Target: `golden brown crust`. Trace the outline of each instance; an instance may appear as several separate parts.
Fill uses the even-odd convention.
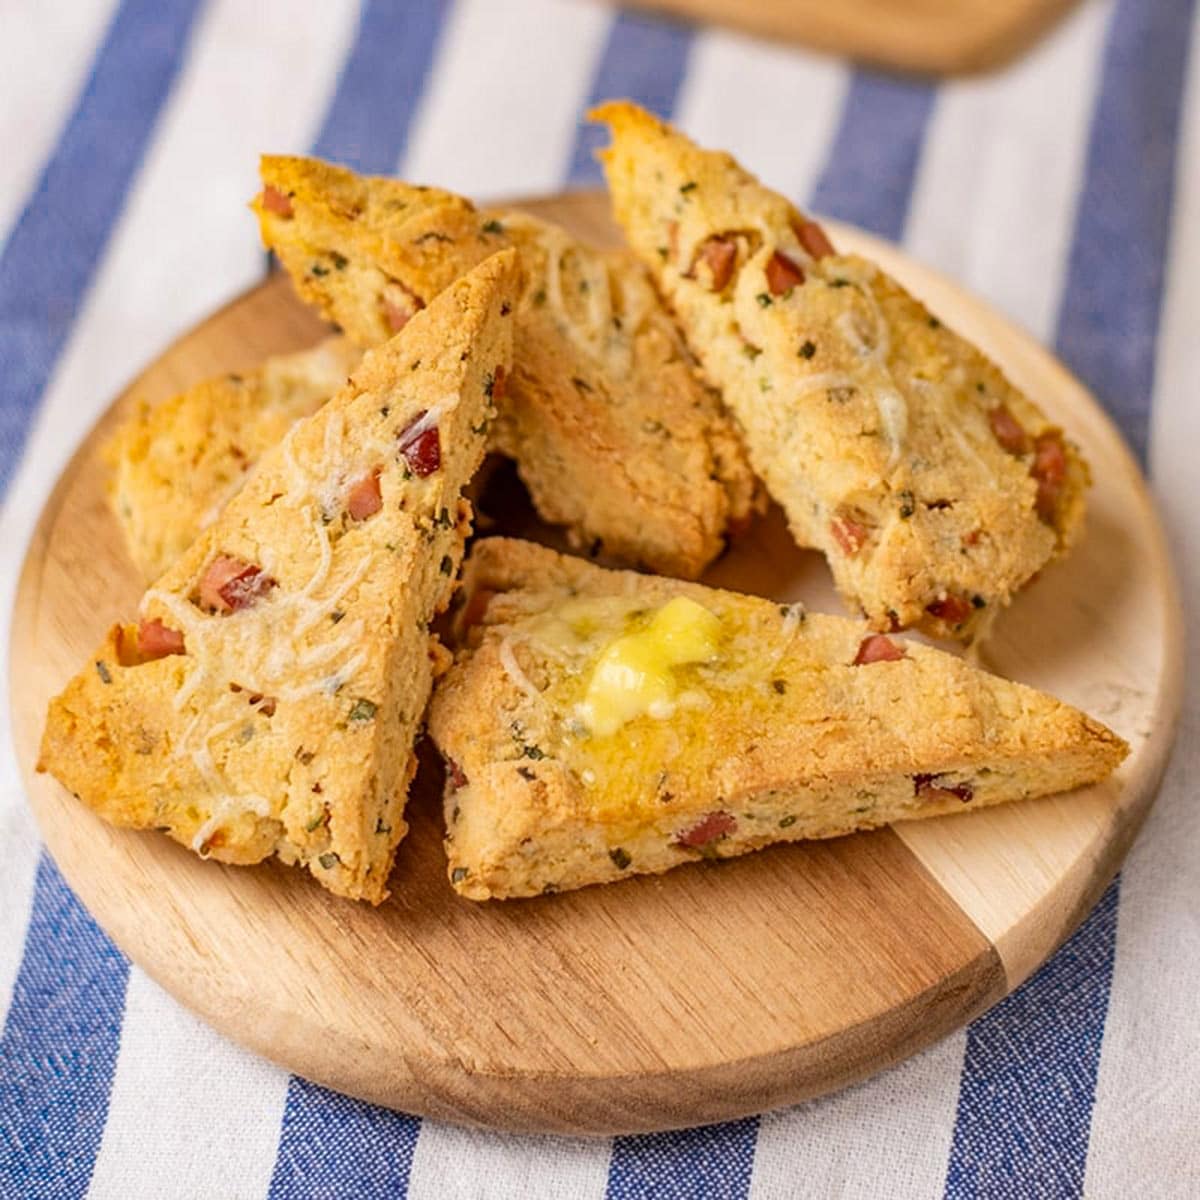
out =
[[[465,646],[435,692],[428,729],[449,763],[446,802],[450,880],[471,899],[529,895],[664,870],[697,857],[736,855],[777,841],[833,836],[896,821],[967,810],[1081,786],[1106,776],[1128,752],[1124,741],[1097,721],[1049,696],[978,670],[948,653],[896,639],[899,660],[860,662],[867,626],[680,581],[609,571],[528,543],[487,538],[475,545],[464,576]],[[677,595],[687,595],[720,617],[727,639],[717,659],[686,678],[699,701],[662,719],[640,716],[606,739],[581,730],[577,699],[609,634]]]
[[[201,854],[234,863],[254,863],[272,854],[307,867],[322,885],[341,895],[381,902],[396,846],[406,829],[402,810],[414,766],[413,741],[442,654],[429,638],[428,623],[449,601],[469,524],[469,508],[458,498],[482,458],[491,380],[511,363],[511,308],[516,286],[515,255],[505,251],[453,285],[403,334],[368,354],[348,384],[315,415],[297,423],[215,521],[142,598],[138,625],[116,626],[90,661],[51,704],[38,763],[107,819],[121,825],[158,828]],[[184,652],[153,656],[170,641]]]
[[[111,504],[124,533],[131,556],[146,580],[157,579],[187,548],[241,486],[263,452],[280,441],[295,420],[312,414],[342,386],[361,358],[361,352],[345,338],[333,337],[306,351],[270,358],[254,370],[209,379],[157,405],[139,404],[119,428],[103,451],[113,471],[108,485]]]
[[[491,444],[516,462],[542,519],[566,527],[573,544],[613,559],[693,578],[721,551],[728,530],[744,525],[761,506],[761,494],[737,434],[713,393],[699,380],[687,349],[636,260],[630,254],[594,252],[551,224],[511,210],[478,212],[463,199],[389,180],[369,179],[308,159],[264,158],[261,171],[265,187],[286,198],[291,213],[274,212],[261,195],[255,202],[264,241],[279,256],[299,291],[364,347],[386,335],[388,313],[399,319],[496,246],[515,245],[521,253],[523,278],[516,325],[515,375],[507,384]]]
[[[624,102],[604,105],[592,115],[610,125],[615,140],[603,156],[618,220],[671,305],[708,377],[740,421],[754,468],[784,509],[797,542],[825,552],[843,597],[878,629],[917,627],[935,636],[972,640],[1027,581],[1078,538],[1088,471],[1075,446],[975,348],[949,329],[872,262],[835,252],[818,226],[722,153],[703,150],[645,111]]]

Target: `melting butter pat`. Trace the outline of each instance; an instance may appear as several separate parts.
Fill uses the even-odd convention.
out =
[[[686,597],[675,597],[657,610],[644,629],[621,636],[606,647],[595,664],[583,703],[579,704],[578,715],[595,736],[608,736],[633,719],[643,715],[666,719],[675,711],[679,686],[673,668],[710,661],[717,656],[721,631],[720,619],[700,604]]]

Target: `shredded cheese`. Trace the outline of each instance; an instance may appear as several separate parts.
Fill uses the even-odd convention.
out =
[[[535,700],[540,700],[541,696],[540,692],[521,668],[515,656],[511,640],[506,637],[501,642],[499,648],[499,656],[502,668],[516,686],[529,698]]]
[[[544,256],[543,290],[546,305],[556,318],[563,331],[582,354],[620,373],[627,373],[632,367],[633,334],[650,309],[650,298],[644,292],[622,312],[618,304],[619,299],[631,300],[643,280],[630,276],[631,289],[614,288],[609,264],[603,254],[574,240],[564,229],[522,214],[513,214],[506,220],[509,226],[526,234],[538,245]],[[567,299],[563,277],[569,265],[574,265],[580,274],[580,293],[584,298],[584,312],[577,316]]]

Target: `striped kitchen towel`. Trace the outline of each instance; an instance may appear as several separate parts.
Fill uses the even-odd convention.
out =
[[[1147,466],[1167,519],[1189,602],[1200,596],[1200,507],[1194,462],[1200,426],[1200,28],[1192,0],[1089,0],[1020,62],[985,78],[932,83],[890,78],[801,50],[566,0],[9,0],[0,45],[0,570],[5,630],[22,549],[49,488],[91,421],[132,374],[180,332],[260,276],[264,261],[246,211],[259,150],[307,151],[490,198],[596,184],[595,133],[579,121],[589,101],[626,94],[673,118],[700,140],[725,147],[801,203],[901,242],[917,257],[953,275],[1054,348],[1106,404]],[[0,752],[0,1197],[641,1197],[1200,1197],[1200,803],[1200,683],[1192,672],[1179,744],[1159,802],[1121,877],[1059,954],[1017,992],[969,1027],[898,1068],[837,1096],[739,1122],[670,1134],[591,1141],[479,1133],[374,1108],[289,1076],[221,1039],[130,966],[89,918],[40,847],[6,740]]]

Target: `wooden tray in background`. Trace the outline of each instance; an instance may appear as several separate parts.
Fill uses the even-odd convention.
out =
[[[630,2],[691,20],[731,26],[757,35],[800,43],[824,51],[887,68],[924,73],[953,75],[999,67],[1028,47],[1073,6],[1076,0],[630,0]]]
[[[158,400],[205,377],[315,342],[323,330],[278,276],[250,291],[176,343],[113,405],[69,465],[42,514],[21,578],[10,645],[15,739],[33,806],[51,854],[96,919],[135,962],[222,1032],[305,1077],[376,1102],[445,1119],[510,1129],[597,1133],[651,1130],[733,1118],[829,1091],[877,1071],[955,1029],[1019,984],[1074,928],[1112,877],[1151,802],[1169,750],[1182,687],[1181,614],[1162,532],[1140,474],[1114,428],[1083,388],[1038,345],[959,289],[875,239],[830,223],[838,244],[876,257],[948,321],[979,342],[1081,442],[1096,474],[1086,537],[1068,561],[1054,567],[1000,619],[986,665],[1086,708],[1130,740],[1133,754],[1109,782],[1080,792],[824,842],[800,844],[559,896],[479,905],[457,898],[446,881],[436,776],[424,771],[411,799],[412,831],[399,850],[391,900],[376,910],[332,897],[301,872],[272,865],[242,869],[203,862],[163,836],[109,828],[50,778],[32,773],[47,700],[87,658],[110,622],[133,613],[142,588],[105,501],[97,448],[134,399]],[[709,573],[709,581],[841,612],[822,558],[793,547],[777,514],[762,521]],[[602,196],[582,193],[526,205],[597,241],[614,240]]]

